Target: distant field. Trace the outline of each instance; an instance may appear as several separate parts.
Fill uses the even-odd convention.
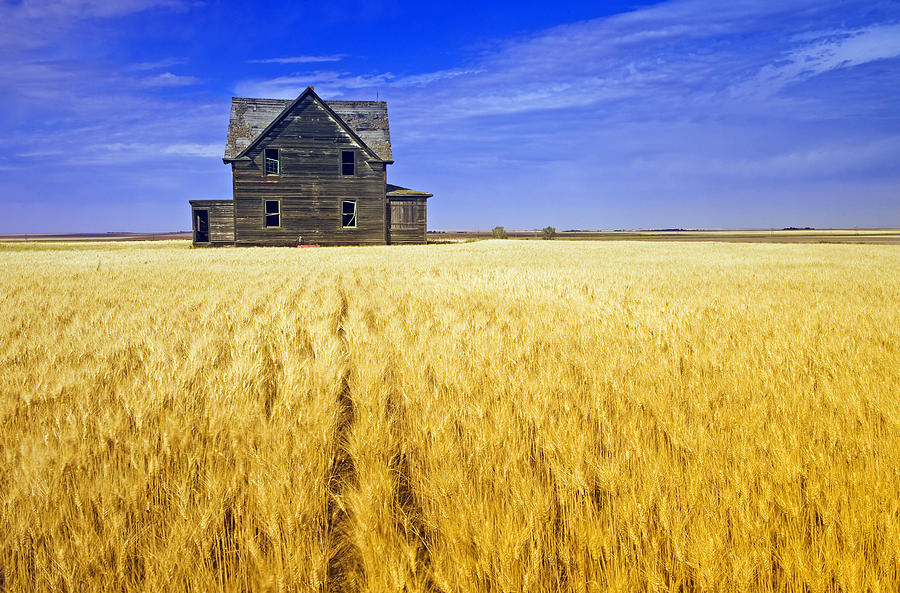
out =
[[[192,240],[192,231],[183,232],[153,233],[121,233],[117,232],[101,233],[57,234],[16,234],[0,235],[0,242],[61,242],[106,241],[160,241],[180,239]]]
[[[714,242],[494,241],[428,246],[308,249],[190,249],[185,241],[121,243],[0,243],[0,591],[418,591],[427,592],[572,591],[900,591],[900,247],[890,245],[755,244]]]
[[[727,241],[750,242],[803,243],[857,243],[900,244],[900,229],[805,229],[803,230],[656,230],[620,231],[576,231],[558,230],[558,239],[596,241],[600,240],[691,241]],[[471,231],[449,231],[429,231],[428,236],[429,241],[456,241],[491,238],[491,230]],[[508,234],[510,239],[541,239],[541,230],[523,231],[509,230]]]

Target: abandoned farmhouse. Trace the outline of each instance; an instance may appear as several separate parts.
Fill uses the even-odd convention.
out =
[[[380,101],[324,101],[309,86],[294,100],[233,98],[223,162],[232,166],[233,200],[190,200],[194,246],[243,245],[293,246],[298,245],[361,245],[425,243],[426,234],[426,201],[432,194],[387,184],[387,166],[393,163],[386,102]]]

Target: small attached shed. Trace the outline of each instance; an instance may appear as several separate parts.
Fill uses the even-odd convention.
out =
[[[234,244],[234,200],[191,200],[193,242],[194,246],[221,246]]]
[[[426,242],[427,218],[427,198],[432,197],[432,194],[406,188],[391,184],[386,184],[388,240],[388,244],[420,244]]]

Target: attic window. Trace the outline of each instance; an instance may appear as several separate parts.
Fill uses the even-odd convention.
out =
[[[355,175],[356,164],[355,159],[356,152],[352,150],[341,150],[341,174],[347,176]]]
[[[342,203],[342,228],[357,228],[357,202],[354,200],[344,200]]]
[[[265,175],[280,175],[280,158],[279,149],[275,148],[266,148],[264,157],[265,161]]]
[[[264,200],[264,228],[280,228],[281,204],[280,200]]]

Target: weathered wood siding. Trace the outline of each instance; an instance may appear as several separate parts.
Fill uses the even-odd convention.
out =
[[[388,214],[389,218],[389,240],[391,244],[420,244],[426,242],[426,198],[390,198]]]
[[[233,162],[235,244],[241,245],[296,245],[300,236],[305,244],[335,245],[340,244],[384,244],[386,240],[385,213],[385,163],[371,157],[352,138],[311,96],[297,105],[291,114],[274,127],[248,155],[251,162]],[[262,219],[265,199],[281,199],[281,228],[265,228]],[[357,200],[357,228],[342,228],[341,205],[342,200]],[[266,147],[280,149],[280,175],[265,176],[264,155]],[[356,151],[356,175],[342,177],[340,169],[341,149]]]
[[[231,245],[234,241],[234,212],[232,200],[190,200],[192,211],[192,230],[196,219],[194,212],[198,210],[208,210],[209,236],[209,243],[201,244],[193,243],[198,246],[215,245]]]

